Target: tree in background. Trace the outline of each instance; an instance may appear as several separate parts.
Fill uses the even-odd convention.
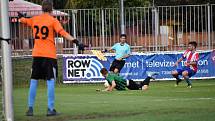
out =
[[[53,5],[55,9],[64,9],[66,4],[68,0],[51,0],[53,1]],[[27,0],[25,1],[33,2],[33,3],[41,5],[43,0]]]
[[[79,9],[96,8],[114,8],[119,7],[119,1],[121,0],[53,0],[54,8],[57,9],[62,9],[66,8],[71,9],[69,8],[75,9]],[[208,3],[215,4],[215,0],[124,0],[124,3],[125,7],[142,7],[146,6],[153,5],[153,1],[156,6],[163,6],[180,5],[187,5],[194,4],[192,5],[199,4],[206,4]],[[41,4],[42,2],[42,0],[27,0],[27,1],[42,5]]]
[[[142,7],[146,6],[153,5],[153,3],[157,6],[164,6],[179,5],[187,5],[194,4],[192,5],[199,4],[206,4],[208,3],[215,4],[215,0],[124,0],[124,3],[125,7]],[[64,0],[65,8],[71,8],[75,9],[76,8],[80,9],[91,8],[114,8],[119,7],[119,1],[121,0]],[[60,0],[55,0],[58,1],[62,1]],[[58,3],[57,1],[56,3]]]
[[[65,8],[77,8],[81,9],[82,7],[82,9],[89,8],[114,8],[119,7],[119,0],[67,0],[67,2]],[[125,4],[124,2],[125,7],[139,7],[148,6],[149,4],[149,0],[125,0]]]
[[[190,4],[194,5],[201,4],[205,4],[209,3],[214,4],[215,2],[214,0],[156,0],[150,0],[150,3],[153,3],[153,1],[155,2],[154,3],[155,5],[160,6],[164,6],[179,5],[192,5]]]
[[[29,2],[30,2],[41,5],[42,4],[42,0],[25,0]]]

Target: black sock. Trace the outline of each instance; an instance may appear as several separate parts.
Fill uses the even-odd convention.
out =
[[[177,84],[182,81],[178,76],[174,76],[177,80],[176,79],[176,84]]]
[[[150,79],[153,79],[151,77],[147,76],[147,78],[143,81],[147,81],[145,82],[150,81]]]
[[[151,77],[147,76],[147,77],[144,81],[140,83],[141,87],[144,85],[149,85],[150,81],[150,79],[153,79]]]

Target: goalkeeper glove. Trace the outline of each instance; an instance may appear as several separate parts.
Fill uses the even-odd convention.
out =
[[[76,46],[79,46],[79,41],[76,39],[74,39],[73,42],[74,44],[75,42]]]

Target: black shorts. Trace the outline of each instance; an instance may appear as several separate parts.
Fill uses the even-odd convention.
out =
[[[121,61],[114,59],[114,61],[113,61],[109,70],[110,71],[114,71],[114,70],[116,67],[119,71],[119,73],[125,64],[125,60],[121,60]]]
[[[129,85],[127,87],[128,89],[133,90],[138,90],[142,88],[142,86],[141,85],[137,83],[132,80],[129,80]]]
[[[57,59],[48,58],[44,57],[34,57],[33,59],[32,68],[31,79],[37,79],[35,80],[41,79],[48,80],[52,79],[52,78],[56,80],[58,73]]]
[[[138,90],[142,89],[142,86],[147,85],[149,86],[150,80],[151,79],[147,77],[145,80],[140,83],[140,84],[133,81],[134,80],[129,80],[129,85],[127,87],[128,89],[133,90]]]

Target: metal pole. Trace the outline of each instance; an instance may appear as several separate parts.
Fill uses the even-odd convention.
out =
[[[73,37],[76,38],[76,18],[77,10],[73,10],[72,13],[73,27]],[[74,53],[75,55],[78,54],[78,49],[76,45],[74,44],[73,43]]]
[[[105,27],[104,23],[105,19],[104,21],[104,11],[103,7],[101,11],[102,23],[102,49],[105,50],[105,35],[104,30],[105,28],[104,25]]]
[[[125,34],[125,29],[124,16],[124,0],[120,0],[120,24],[121,34]]]
[[[156,44],[155,51],[158,51],[158,39],[159,25],[159,17],[158,19],[159,15],[158,17],[158,11],[156,7],[154,6],[153,5],[152,13],[153,17],[152,15],[152,23],[153,21],[152,27],[153,25],[152,29],[154,29],[153,32],[154,36],[154,40],[155,44],[154,42],[155,46]]]
[[[157,9],[155,6],[155,12],[154,10],[155,14],[154,12],[155,18],[155,44],[158,45],[158,41],[159,27],[159,15],[157,14],[159,14]],[[156,46],[156,51],[158,51],[158,46]]]
[[[152,12],[152,21],[151,19],[152,23],[152,28],[151,26],[152,32],[152,41],[153,51],[157,51],[157,46],[159,46],[155,44],[155,36],[156,38],[155,33],[155,10],[153,5],[152,9],[151,14]]]
[[[4,96],[5,108],[5,115],[6,121],[12,121],[14,120],[13,105],[12,82],[12,67],[11,50],[11,46],[9,42],[5,40],[10,40],[10,31],[9,24],[8,7],[8,0],[1,0],[0,3],[0,22],[1,30],[0,32],[2,52],[2,58],[3,76]]]
[[[208,48],[210,51],[211,47],[211,38],[210,33],[211,35],[211,26],[210,19],[211,21],[210,16],[211,18],[210,9],[210,4],[208,2],[208,45],[209,47]]]

